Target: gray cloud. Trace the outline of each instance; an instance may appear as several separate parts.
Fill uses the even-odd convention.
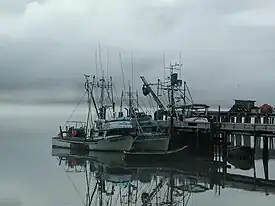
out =
[[[102,53],[102,62],[105,74],[107,73],[106,56],[107,48],[109,52],[108,74],[113,75],[118,88],[122,87],[121,71],[118,52],[122,52],[123,62],[125,73],[125,79],[131,79],[131,53],[134,52],[134,82],[137,89],[141,87],[140,75],[145,75],[150,82],[158,78],[163,78],[163,52],[166,52],[166,62],[178,60],[180,51],[184,65],[182,75],[189,84],[195,100],[214,104],[229,102],[235,98],[250,98],[257,99],[261,102],[274,101],[270,88],[274,87],[274,58],[275,28],[274,15],[271,11],[275,9],[275,5],[271,0],[261,1],[232,1],[174,0],[134,1],[120,0],[115,2],[108,0],[97,1],[85,0],[62,0],[22,1],[18,3],[14,1],[2,0],[0,6],[1,10],[0,27],[0,100],[24,99],[33,100],[39,98],[48,99],[55,96],[73,99],[84,91],[83,84],[83,73],[100,74],[100,66],[96,73],[95,62],[95,52],[100,41]]]
[[[0,2],[0,9],[1,13],[7,14],[8,13],[20,13],[24,12],[24,11],[29,3],[36,1],[38,1],[42,2],[44,0],[4,0]]]

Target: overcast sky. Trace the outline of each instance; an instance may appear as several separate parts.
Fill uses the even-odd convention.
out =
[[[275,0],[269,0],[233,0],[229,1],[221,0],[115,0],[0,0],[0,97],[1,101],[35,100],[40,99],[47,100],[60,98],[66,100],[81,97],[84,91],[82,87],[84,73],[95,74],[95,53],[100,41],[103,67],[106,75],[107,49],[109,54],[109,74],[113,75],[118,87],[121,87],[121,72],[118,53],[121,52],[125,71],[125,79],[131,79],[131,52],[134,56],[134,66],[135,86],[140,89],[141,82],[138,76],[145,75],[150,82],[158,78],[163,78],[163,52],[166,52],[166,62],[178,60],[181,51],[184,68],[181,75],[188,83],[195,100],[200,103],[205,102],[211,104],[231,104],[233,99],[257,99],[259,103],[274,103],[275,73],[274,67],[275,59]]]

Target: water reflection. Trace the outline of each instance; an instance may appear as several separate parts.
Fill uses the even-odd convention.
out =
[[[90,152],[84,153],[62,149],[53,149],[52,154],[58,159],[58,163],[66,172],[83,173],[86,181],[86,197],[83,201],[84,205],[155,205],[187,205],[193,193],[202,193],[213,190],[217,195],[221,195],[221,190],[227,187],[240,189],[250,191],[265,191],[266,194],[271,193],[275,194],[275,180],[256,178],[255,165],[254,159],[239,159],[232,155],[228,155],[228,162],[185,156],[179,161],[165,161],[149,162],[145,160],[144,162],[124,161],[123,154],[119,153]],[[228,163],[244,170],[254,169],[254,177],[252,177],[236,174],[231,174],[227,171],[230,167]],[[78,192],[77,188],[74,189]]]
[[[145,205],[187,205],[192,193],[201,193],[213,188],[222,185],[221,178],[219,178],[218,169],[222,166],[212,161],[203,161],[199,159],[194,159],[188,161],[184,160],[180,162],[144,163],[124,162],[122,153],[109,153],[89,152],[89,154],[79,154],[69,150],[53,149],[53,156],[57,156],[59,165],[63,167],[66,172],[80,172],[85,173],[87,191],[86,198],[83,202],[84,205]]]

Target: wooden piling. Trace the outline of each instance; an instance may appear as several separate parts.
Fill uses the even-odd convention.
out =
[[[227,154],[228,150],[228,140],[227,142],[228,136],[229,136],[227,132],[224,132],[223,135],[222,153],[223,165],[223,176],[225,179],[227,172],[227,166],[228,152]],[[225,188],[225,186],[223,183],[222,188]]]
[[[269,171],[268,167],[269,155],[268,140],[268,137],[264,137],[264,141],[263,156],[263,165],[264,169],[265,181],[268,182],[269,178]],[[266,195],[270,195],[269,194],[266,188]]]
[[[243,146],[251,147],[251,136],[249,135],[243,135]],[[244,120],[244,123],[251,123],[251,118],[250,118],[246,116]]]

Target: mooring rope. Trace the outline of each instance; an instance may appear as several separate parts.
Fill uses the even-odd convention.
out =
[[[65,122],[62,128],[64,128],[66,124],[66,122],[68,122],[71,118],[74,113],[80,104],[81,102],[84,98],[87,93],[87,92],[86,90],[84,94],[79,101],[74,109],[68,118]]]

